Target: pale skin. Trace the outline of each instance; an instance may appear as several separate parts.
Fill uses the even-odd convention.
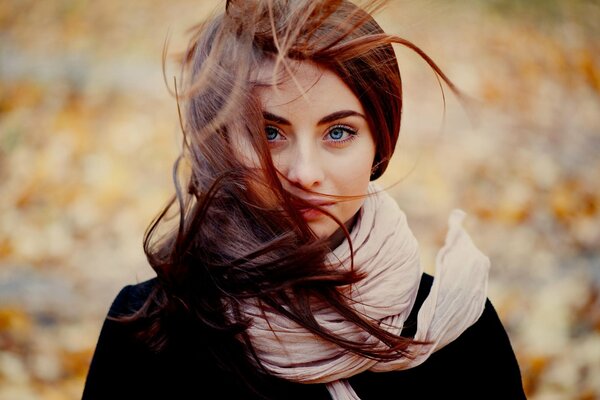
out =
[[[366,195],[375,155],[375,143],[360,101],[336,74],[313,63],[304,61],[294,64],[294,80],[287,79],[275,86],[260,87],[256,89],[261,103],[266,124],[265,131],[275,167],[288,180],[281,179],[286,190],[321,206],[340,220],[350,229],[358,211],[364,202],[364,198],[338,200],[305,192],[302,188],[323,194],[345,196]],[[329,238],[332,247],[338,246],[345,237],[335,221],[314,209],[301,209],[303,217],[318,238]],[[262,69],[260,74],[268,74],[273,67],[269,65]]]

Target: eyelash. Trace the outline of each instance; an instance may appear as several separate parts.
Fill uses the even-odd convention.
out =
[[[347,125],[341,124],[337,124],[330,127],[327,131],[326,136],[330,135],[332,131],[336,129],[340,129],[349,134],[345,139],[337,140],[328,140],[326,141],[334,146],[340,146],[350,142],[355,139],[358,133],[357,130]],[[279,128],[275,126],[271,125],[267,125],[265,128],[265,132],[268,129],[272,129],[276,131],[278,135],[283,136],[283,131]],[[274,139],[270,140],[267,138],[268,141],[273,144],[279,140]]]
[[[282,134],[282,130],[278,128],[275,126],[271,125],[267,125],[265,128],[265,133],[267,133],[267,130],[271,129],[276,131],[277,134],[283,136]],[[267,142],[268,140],[271,144],[274,141],[276,140],[274,139],[269,140],[267,136]]]
[[[348,133],[348,135],[345,139],[337,140],[333,140],[329,142],[335,145],[340,145],[345,144],[355,139],[357,135],[357,130],[347,125],[339,124],[338,124],[329,128],[326,135],[330,135],[334,129],[340,129],[342,130],[346,133]]]

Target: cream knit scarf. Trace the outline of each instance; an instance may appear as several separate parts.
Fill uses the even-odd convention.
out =
[[[418,312],[416,340],[433,342],[432,346],[416,346],[412,349],[416,355],[415,359],[400,358],[394,361],[380,362],[351,353],[311,333],[297,324],[271,310],[264,310],[251,303],[246,305],[245,313],[253,321],[248,333],[261,362],[274,375],[292,381],[306,383],[326,383],[333,400],[360,399],[346,379],[365,370],[379,372],[406,369],[419,365],[433,353],[454,340],[481,316],[486,301],[489,259],[476,248],[461,225],[465,212],[454,209],[449,218],[449,228],[444,246],[437,255],[435,277],[431,291]],[[399,335],[415,301],[422,272],[419,260],[418,244],[407,224],[406,216],[388,194],[372,184],[350,236],[355,250],[355,268],[366,273],[366,277],[348,289],[356,311],[379,322],[380,326]],[[314,314],[318,322],[327,329],[353,341],[377,343],[374,338],[343,318],[326,305],[317,305]],[[350,268],[350,249],[346,241],[330,254],[328,261],[343,268]]]

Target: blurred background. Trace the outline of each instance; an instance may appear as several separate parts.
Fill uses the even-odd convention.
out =
[[[403,128],[394,161],[380,182],[386,185],[405,211],[420,242],[424,268],[431,272],[436,250],[443,242],[449,210],[460,207],[468,213],[466,224],[478,246],[492,259],[489,294],[505,324],[521,365],[529,399],[600,399],[600,23],[600,2],[589,0],[412,0],[391,2],[375,16],[386,29],[416,43],[432,57],[464,93],[460,99],[445,88],[445,100],[433,72],[412,51],[397,48],[406,94]],[[3,0],[0,4],[0,399],[79,399],[98,334],[110,303],[121,287],[153,276],[142,251],[143,230],[173,192],[170,173],[180,142],[175,103],[166,90],[161,70],[161,51],[168,35],[172,52],[184,49],[187,29],[225,2],[217,0],[102,0]],[[167,81],[179,73],[174,64],[167,64]]]

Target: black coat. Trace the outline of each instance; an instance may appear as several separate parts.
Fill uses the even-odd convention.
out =
[[[141,342],[135,339],[129,326],[107,319],[103,325],[87,377],[82,400],[103,399],[252,399],[257,397],[231,375],[217,366],[207,348],[212,344],[199,337],[179,339],[163,353],[153,353]],[[505,330],[494,308],[488,300],[481,318],[453,342],[431,355],[423,364],[411,369],[384,373],[364,372],[348,379],[361,400],[376,399],[525,399],[519,366]],[[324,384],[298,384],[275,378],[265,378],[258,386],[267,399],[331,399]],[[142,283],[123,288],[112,305],[108,315],[123,315],[139,308],[155,283],[153,279]],[[402,332],[406,337],[413,335],[416,329],[416,314],[431,288],[432,277],[424,273],[416,302],[406,325],[413,327]]]

